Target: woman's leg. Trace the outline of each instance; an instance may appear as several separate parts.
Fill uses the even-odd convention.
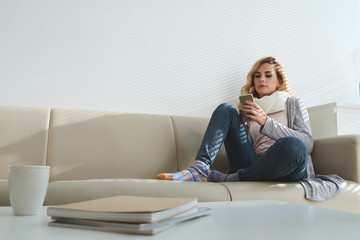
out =
[[[209,178],[210,181],[278,181],[295,182],[307,178],[307,170],[308,152],[303,142],[299,139],[295,137],[283,137],[285,138],[278,139],[256,162],[247,168],[239,169],[235,174],[223,174],[217,171],[211,171]]]
[[[257,157],[252,145],[248,139],[247,133],[239,115],[235,108],[229,104],[220,104],[215,110],[211,118],[200,147],[197,154],[196,159],[201,161],[211,166],[222,144],[224,143],[229,164],[230,170],[236,172],[237,169],[249,167],[252,163],[256,161]]]
[[[253,149],[251,144],[248,140],[245,129],[235,108],[228,104],[222,104],[217,107],[213,113],[196,157],[195,161],[189,169],[179,172],[171,174],[158,174],[157,179],[170,180],[201,181],[206,181],[210,171],[210,168],[222,144],[225,142],[226,149],[228,156],[230,168],[236,170],[243,166],[249,166],[257,157]],[[244,159],[244,164],[239,163],[237,162]]]

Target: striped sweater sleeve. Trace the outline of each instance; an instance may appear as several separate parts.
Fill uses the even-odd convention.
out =
[[[307,110],[304,104],[300,99],[296,98],[289,98],[286,103],[286,107],[289,121],[289,127],[285,126],[277,121],[269,117],[268,118],[264,126],[261,128],[260,133],[267,136],[272,139],[276,140],[283,137],[289,136],[293,136],[298,138],[303,141],[307,148],[309,155],[312,151],[313,147],[313,138],[311,132],[310,122]]]

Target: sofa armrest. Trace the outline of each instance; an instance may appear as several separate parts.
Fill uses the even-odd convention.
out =
[[[326,138],[321,138],[315,139],[314,144],[312,155],[313,163],[316,174],[335,174],[340,176],[345,179],[360,183],[360,135],[346,135],[342,136],[338,136]]]

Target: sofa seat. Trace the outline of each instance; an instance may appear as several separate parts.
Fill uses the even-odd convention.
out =
[[[122,179],[106,179],[57,181],[49,183],[48,192],[45,201],[45,205],[54,205],[118,195],[129,195],[163,197],[196,197],[201,202],[226,201],[268,200],[276,200],[301,204],[336,210],[356,213],[360,213],[360,185],[351,181],[347,181],[347,186],[340,195],[332,199],[320,202],[314,201],[310,201],[306,199],[302,185],[298,183],[258,182],[235,182],[217,183],[165,181],[150,179],[139,179],[126,178]]]

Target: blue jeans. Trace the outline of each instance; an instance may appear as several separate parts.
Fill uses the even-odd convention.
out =
[[[260,158],[256,153],[251,143],[248,138],[246,130],[235,108],[228,104],[222,104],[217,107],[213,113],[198,152],[196,159],[202,161],[211,166],[222,144],[224,143],[230,168],[229,173],[237,173],[240,181],[276,181],[295,182],[307,178],[307,169],[308,153],[304,144],[300,139],[290,136],[278,139]]]

